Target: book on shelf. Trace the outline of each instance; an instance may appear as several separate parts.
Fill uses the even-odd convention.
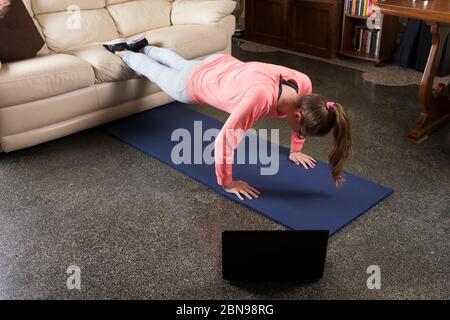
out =
[[[368,29],[364,24],[355,26],[353,42],[353,46],[355,51],[376,57],[378,57],[380,44],[381,34],[380,30]]]
[[[370,17],[374,11],[372,7],[372,6],[382,2],[384,2],[384,0],[345,0],[344,9],[346,14],[347,14],[355,16]]]

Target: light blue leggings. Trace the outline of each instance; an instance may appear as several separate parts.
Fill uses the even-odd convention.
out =
[[[129,67],[158,85],[163,91],[175,100],[185,103],[191,103],[186,91],[186,87],[187,79],[192,69],[203,61],[197,60],[186,60],[174,52],[169,49],[151,46],[144,47],[144,54],[128,51],[124,51],[123,60]]]

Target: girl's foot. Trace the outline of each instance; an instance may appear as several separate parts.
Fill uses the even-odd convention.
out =
[[[127,43],[127,39],[122,39],[124,38],[120,39],[116,39],[105,43],[103,43],[104,48],[111,52],[111,53],[115,53],[116,51],[120,51],[127,50],[128,48]]]
[[[130,50],[134,52],[139,52],[149,44],[146,38],[143,34],[141,34],[127,39],[127,43],[126,43],[129,49]]]
[[[122,51],[129,50],[135,52],[139,52],[149,45],[148,41],[144,35],[141,34],[136,36],[128,38],[122,38],[103,43],[104,48],[113,53],[118,51]]]

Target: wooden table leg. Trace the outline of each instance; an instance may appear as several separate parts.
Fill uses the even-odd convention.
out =
[[[430,133],[446,123],[450,118],[450,101],[449,97],[444,97],[442,93],[445,91],[445,84],[440,84],[434,91],[433,87],[437,66],[436,59],[440,43],[440,40],[438,32],[439,24],[433,21],[431,24],[432,41],[432,45],[427,63],[420,86],[419,95],[420,115],[418,120],[416,126],[408,131],[407,137],[416,143],[419,143],[426,139]]]

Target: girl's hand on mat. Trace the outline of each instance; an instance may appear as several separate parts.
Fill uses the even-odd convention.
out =
[[[234,181],[229,184],[230,185],[224,186],[225,191],[229,192],[230,193],[234,193],[240,200],[244,200],[244,196],[248,199],[250,200],[258,198],[260,194],[260,192],[245,182],[243,181]]]
[[[294,152],[290,154],[289,159],[297,165],[302,165],[305,169],[314,168],[316,167],[316,160],[309,156],[300,152]]]

